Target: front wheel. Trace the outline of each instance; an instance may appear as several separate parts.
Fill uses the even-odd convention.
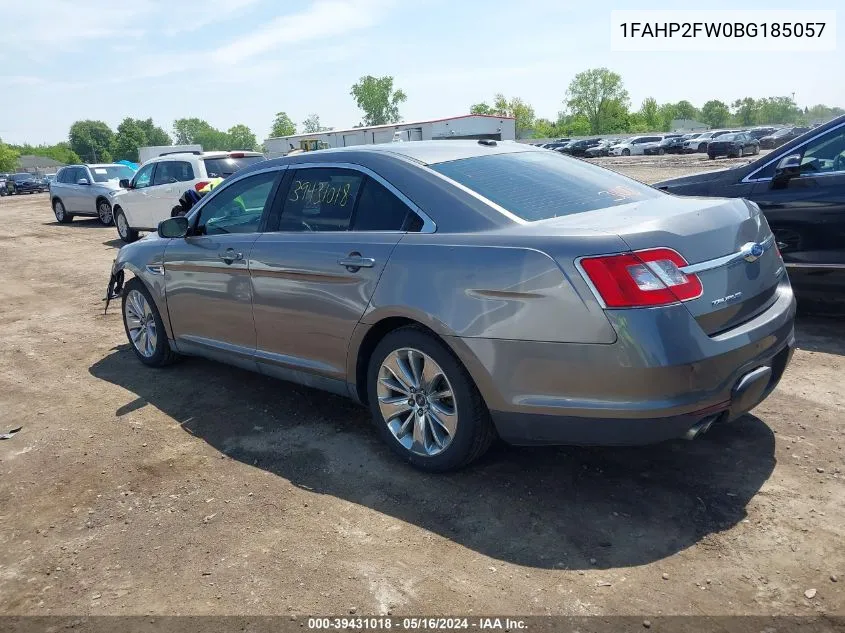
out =
[[[448,348],[436,337],[416,327],[404,327],[389,333],[377,346],[370,360],[368,371],[368,397],[374,420],[384,440],[396,454],[416,467],[431,472],[443,472],[461,468],[481,456],[489,447],[495,437],[495,431],[488,411],[480,393],[466,370]]]
[[[122,209],[118,207],[114,211],[114,222],[121,240],[128,244],[138,240],[139,235],[137,230],[132,229],[129,224]]]
[[[658,148],[657,152],[659,156],[660,155],[664,155],[666,152],[667,151],[663,148]]]
[[[630,150],[626,148],[622,150],[621,154],[624,156],[630,156],[631,154]]]
[[[138,278],[132,278],[124,287],[122,301],[122,311],[125,331],[136,357],[147,366],[159,367],[169,364],[176,360],[177,356],[170,348],[163,322],[155,303],[146,287]]]
[[[97,209],[98,217],[101,223],[106,226],[110,226],[113,222],[113,214],[111,206],[107,200],[100,200],[97,205]]]
[[[54,201],[53,206],[54,214],[56,218],[57,222],[62,223],[60,224],[68,223],[72,220],[73,216],[67,213],[62,201],[58,199]]]
[[[752,155],[758,155],[760,150],[760,149],[759,145],[755,145],[753,148]]]

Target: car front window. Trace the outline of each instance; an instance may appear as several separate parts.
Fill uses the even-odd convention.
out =
[[[260,220],[274,183],[279,171],[270,171],[246,177],[223,188],[200,209],[200,214],[197,220],[197,233],[208,235],[236,233],[250,233],[258,231]]]

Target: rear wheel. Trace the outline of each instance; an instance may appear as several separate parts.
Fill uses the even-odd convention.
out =
[[[68,223],[72,220],[73,216],[67,213],[63,204],[61,200],[56,199],[53,203],[54,214],[58,223]]]
[[[123,211],[118,206],[114,211],[114,222],[121,240],[127,243],[131,243],[137,240],[139,236],[138,231],[133,229],[130,227]]]
[[[107,200],[102,199],[97,202],[97,209],[98,217],[101,223],[106,226],[110,226],[113,222],[113,214],[111,206]]]
[[[148,290],[138,278],[132,278],[124,287],[122,302],[123,319],[126,333],[135,354],[140,361],[148,366],[159,367],[172,363],[177,359],[177,355],[171,350],[162,319]]]
[[[368,397],[374,420],[383,439],[397,455],[420,469],[433,472],[443,472],[461,468],[481,456],[489,447],[496,435],[486,405],[467,371],[447,347],[434,336],[416,327],[405,327],[391,332],[378,344],[370,360],[368,371]]]

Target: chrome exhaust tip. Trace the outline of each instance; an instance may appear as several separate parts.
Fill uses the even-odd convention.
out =
[[[715,420],[717,416],[710,416],[692,426],[684,435],[684,439],[693,440],[699,436],[707,432]]]

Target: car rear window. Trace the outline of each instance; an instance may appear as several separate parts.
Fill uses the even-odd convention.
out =
[[[211,178],[226,177],[230,176],[239,170],[247,166],[263,161],[264,156],[224,157],[207,158],[203,159],[206,168],[207,176]]]
[[[432,169],[468,188],[526,221],[535,221],[615,206],[657,197],[661,194],[647,186],[613,172],[586,162],[571,159],[555,153],[539,152],[520,152],[469,158],[431,165]]]

